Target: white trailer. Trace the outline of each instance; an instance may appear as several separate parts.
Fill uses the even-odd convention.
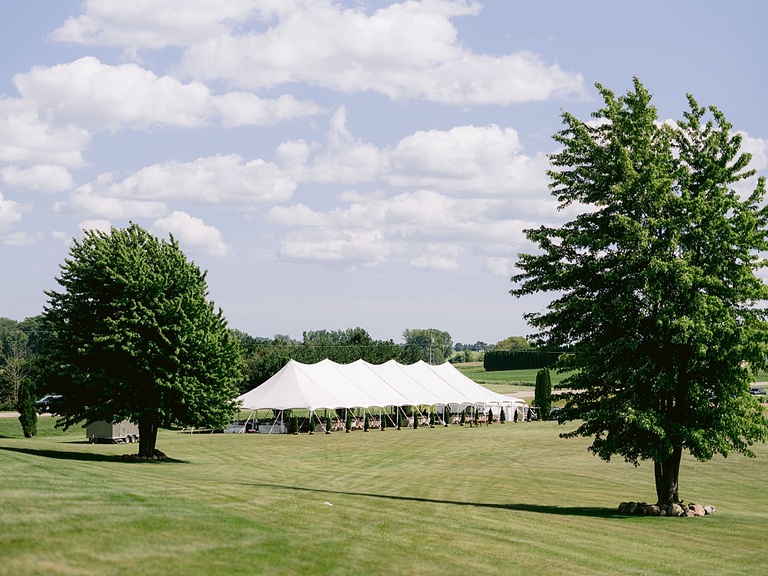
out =
[[[137,425],[127,420],[120,421],[122,422],[113,423],[102,421],[93,422],[86,427],[86,435],[90,443],[123,443],[138,442],[139,438],[139,429]]]

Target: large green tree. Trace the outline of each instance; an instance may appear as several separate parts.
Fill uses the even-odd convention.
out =
[[[660,124],[648,90],[635,78],[633,90],[620,97],[598,84],[604,103],[588,124],[564,112],[564,128],[554,136],[562,149],[551,156],[550,187],[562,208],[578,209],[579,215],[561,226],[530,229],[525,234],[540,249],[537,253],[520,255],[513,296],[545,291],[556,293],[546,310],[525,315],[539,333],[535,344],[553,349],[572,345],[573,354],[561,356],[559,368],[573,371],[561,387],[572,390],[558,420],[579,422],[577,429],[562,436],[593,436],[591,451],[606,460],[617,454],[636,464],[641,460],[653,460],[658,503],[680,502],[678,482],[681,456],[685,450],[700,460],[736,452],[752,455],[751,444],[768,439],[768,424],[758,403],[749,395],[750,370],[765,367],[768,344],[765,304],[768,288],[755,273],[766,264],[762,256],[768,248],[764,178],[741,196],[734,188],[755,173],[747,169],[750,157],[740,152],[741,139],[718,109],[700,107],[691,95],[682,121]]]
[[[206,274],[186,258],[174,239],[160,240],[134,223],[125,229],[112,228],[110,232],[86,231],[81,241],[75,240],[57,280],[63,291],[47,291],[48,302],[43,315],[45,328],[52,336],[44,347],[48,386],[63,395],[58,411],[60,415],[59,425],[66,427],[82,422],[132,420],[138,424],[140,432],[139,456],[155,455],[158,428],[171,425],[223,426],[237,409],[234,400],[241,375],[239,347],[222,314],[208,299]]]
[[[436,365],[444,363],[451,354],[453,349],[453,344],[451,336],[448,332],[435,329],[406,329],[403,333],[406,347],[412,347],[420,350],[422,355],[422,360],[427,363]]]

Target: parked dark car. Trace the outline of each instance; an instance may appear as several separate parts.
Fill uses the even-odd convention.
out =
[[[55,405],[57,401],[61,398],[61,395],[48,395],[35,402],[36,406],[37,412],[41,414],[46,413],[55,413]]]
[[[751,395],[756,396],[766,396],[766,389],[761,387],[751,387],[750,391]]]

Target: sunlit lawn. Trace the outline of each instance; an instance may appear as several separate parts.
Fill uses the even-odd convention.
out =
[[[119,455],[136,450],[136,445],[89,445],[82,430],[52,431],[52,419],[40,419],[41,435],[24,440],[17,420],[0,418],[0,575],[76,575],[339,574],[691,574],[762,574],[767,569],[768,501],[764,496],[768,471],[768,447],[757,446],[757,460],[735,455],[705,463],[684,459],[681,490],[684,499],[717,506],[715,516],[686,519],[618,516],[614,511],[621,500],[654,500],[652,466],[599,461],[586,452],[587,440],[560,440],[557,434],[565,429],[549,422],[496,424],[478,429],[463,427],[302,435],[183,434],[177,431],[160,431],[159,447],[175,460],[167,463],[124,463]]]

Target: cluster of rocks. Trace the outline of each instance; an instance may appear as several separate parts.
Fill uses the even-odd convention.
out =
[[[691,504],[675,503],[668,505],[664,505],[650,504],[642,502],[622,502],[617,509],[620,514],[644,516],[663,516],[686,517],[712,515],[716,511],[714,506],[704,506],[692,503]]]
[[[168,456],[162,452],[157,450],[151,455],[127,454],[123,454],[122,457],[123,460],[129,462],[137,462],[160,461],[167,461],[171,459]]]

